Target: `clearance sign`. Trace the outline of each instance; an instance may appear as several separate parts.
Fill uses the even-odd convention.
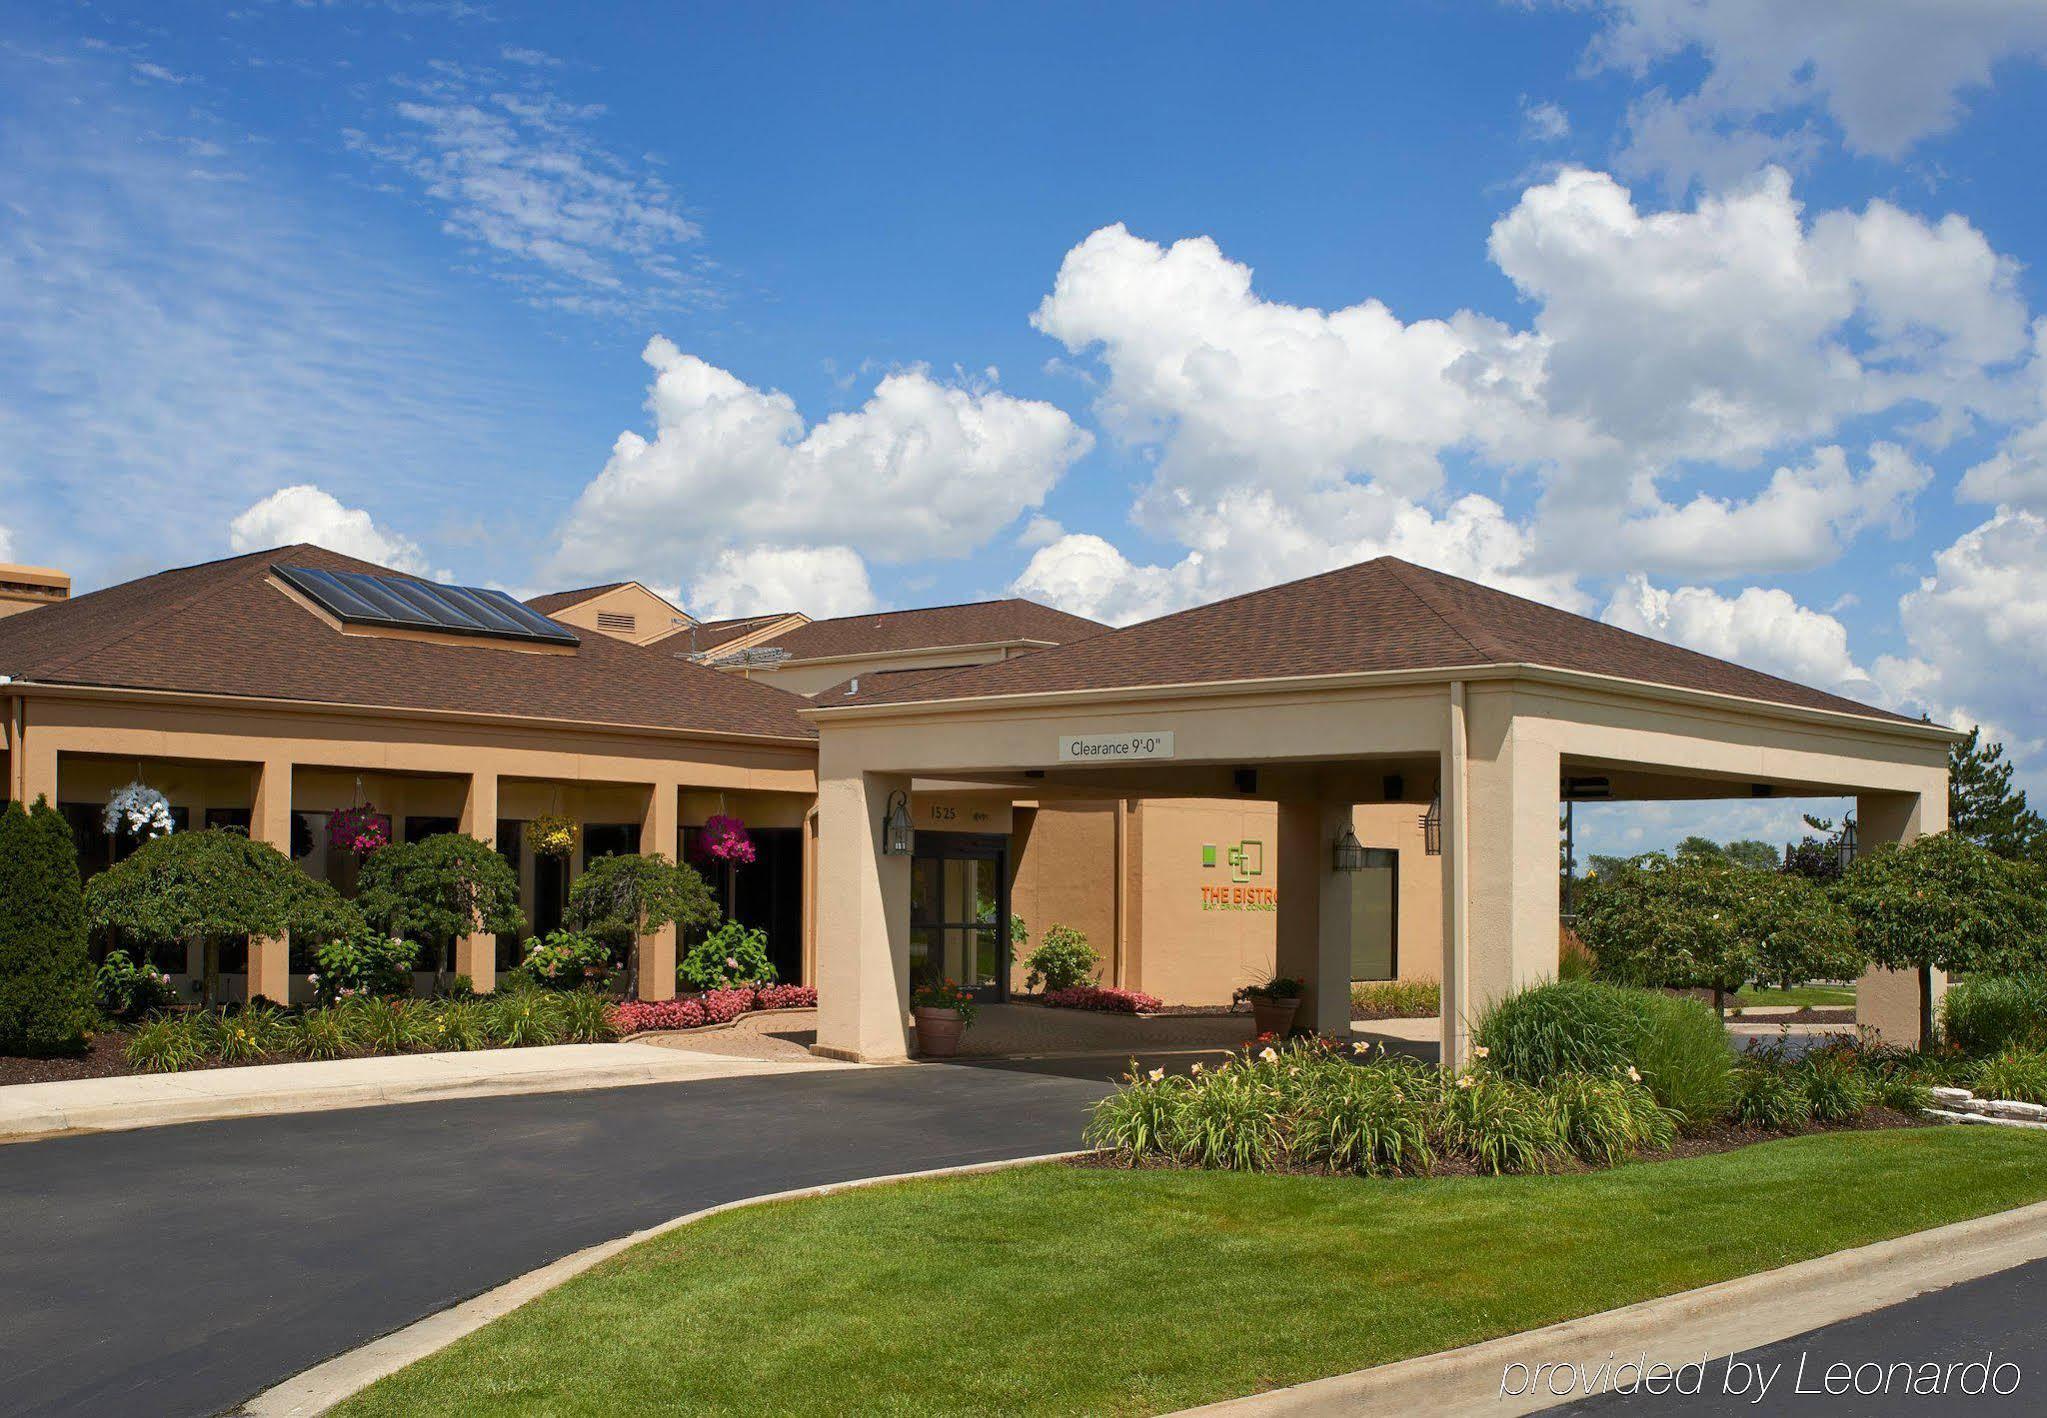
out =
[[[1214,845],[1204,845],[1202,849],[1203,870],[1217,870],[1226,864],[1231,878],[1229,882],[1203,883],[1200,888],[1203,911],[1276,911],[1277,888],[1263,883],[1265,863],[1263,841],[1247,839],[1221,849]]]

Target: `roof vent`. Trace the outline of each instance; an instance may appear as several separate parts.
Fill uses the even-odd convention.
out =
[[[857,695],[860,683],[859,679],[856,675],[848,683],[845,693],[848,696],[852,696]]]
[[[626,613],[607,611],[598,611],[595,616],[596,626],[599,630],[620,632],[630,634],[636,632],[636,616],[632,613]]]

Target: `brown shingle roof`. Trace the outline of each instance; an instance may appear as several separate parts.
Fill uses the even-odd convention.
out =
[[[624,586],[627,582],[615,582],[584,588],[547,593],[528,599],[524,604],[543,615],[550,615]]]
[[[883,653],[946,647],[1039,641],[1060,644],[1098,635],[1108,629],[1099,623],[1021,598],[1008,599],[811,621],[763,643],[786,651],[792,659],[803,660],[844,655]]]
[[[708,669],[659,648],[641,648],[600,635],[585,635],[573,654],[522,653],[490,645],[342,634],[269,580],[272,563],[395,575],[390,569],[303,544],[160,573],[0,621],[0,672],[18,680],[286,699],[338,704],[485,713],[707,732],[810,738],[814,732],[795,712],[808,701],[766,685]]]
[[[1391,557],[1381,558],[1196,608],[1004,662],[981,665],[859,695],[860,704],[937,701],[983,696],[1368,672],[1533,664],[1810,708],[1895,719],[1894,714]]]

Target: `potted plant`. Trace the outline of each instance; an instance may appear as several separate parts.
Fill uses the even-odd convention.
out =
[[[1276,975],[1265,981],[1240,988],[1234,998],[1239,1001],[1248,1000],[1252,1008],[1255,1032],[1261,1035],[1272,1034],[1283,1037],[1290,1032],[1305,989],[1305,981],[1299,978]]]
[[[566,858],[573,853],[580,839],[580,826],[571,818],[556,814],[540,814],[525,823],[523,835],[527,847],[539,857]]]
[[[911,1004],[917,1032],[919,1052],[930,1057],[954,1057],[957,1053],[961,1035],[971,1024],[977,1012],[971,993],[950,979],[924,984],[913,991]]]

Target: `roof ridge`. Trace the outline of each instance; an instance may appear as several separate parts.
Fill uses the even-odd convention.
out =
[[[223,581],[202,578],[202,583],[187,595],[160,605],[154,613],[145,613],[112,628],[113,633],[78,644],[75,653],[44,665],[43,674],[59,672],[89,657],[115,648],[187,609],[209,593],[217,590]],[[247,563],[224,578],[227,584],[244,577],[251,566],[267,566],[266,558],[277,553],[296,550],[313,544],[296,543],[193,564],[173,571],[201,571],[211,567],[225,567],[237,561]]]
[[[809,624],[827,624],[839,621],[854,621],[992,605],[1025,604],[1081,620],[1091,619],[1026,596],[998,596],[966,601],[854,613],[846,615],[811,619]]]
[[[1430,593],[1435,588],[1417,584],[1417,579],[1406,573],[1415,572],[1445,576],[1449,575],[1415,565],[1400,558],[1388,555],[1379,559],[1387,563],[1395,579],[1452,634],[1463,641],[1481,658],[1491,663],[1512,657],[1511,653],[1504,644],[1481,632],[1475,633],[1450,615]]]

